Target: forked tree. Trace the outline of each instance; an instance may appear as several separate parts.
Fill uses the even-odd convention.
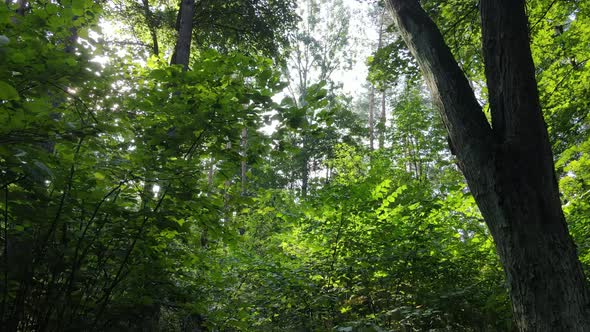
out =
[[[482,28],[482,43],[491,115],[490,125],[466,78],[436,25],[423,9],[418,0],[386,0],[389,9],[407,46],[419,64],[447,130],[452,151],[456,154],[459,166],[481,211],[493,237],[507,278],[515,322],[520,331],[590,331],[589,295],[583,271],[577,256],[575,244],[569,234],[560,201],[551,148],[540,105],[530,47],[529,30],[524,0],[481,0],[479,4]]]

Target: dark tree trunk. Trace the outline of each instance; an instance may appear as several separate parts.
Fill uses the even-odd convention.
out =
[[[157,28],[155,20],[153,13],[150,8],[149,0],[141,0],[144,8],[144,13],[149,32],[152,40],[152,51],[155,56],[159,56],[159,46],[157,32]]]
[[[18,7],[17,12],[19,15],[24,16],[27,6],[27,0],[19,0],[17,1]]]
[[[139,322],[134,322],[136,326],[140,327],[139,331],[146,332],[156,332],[160,331],[160,324],[161,308],[159,304],[154,304],[150,305],[147,305],[139,310],[141,310],[141,315],[139,315]]]
[[[177,41],[172,59],[171,64],[178,64],[183,65],[185,71],[188,69],[191,42],[192,38],[193,19],[195,8],[195,0],[181,0],[178,16],[178,36]]]
[[[577,258],[575,246],[569,235],[561,208],[550,143],[540,107],[528,34],[528,25],[523,0],[481,0],[481,10],[483,37],[483,47],[488,85],[494,138],[497,145],[495,165],[496,176],[495,187],[503,215],[510,227],[497,227],[497,223],[490,223],[495,238],[510,286],[517,326],[523,331],[590,331],[589,300],[582,268]]]
[[[402,36],[420,66],[447,129],[452,150],[456,153],[458,162],[495,241],[498,252],[506,274],[516,323],[519,331],[590,331],[589,297],[584,275],[562,212],[550,145],[539,103],[528,36],[528,29],[523,0],[481,0],[484,51],[493,127],[489,125],[463,73],[456,62],[437,27],[415,0],[387,0],[388,4]]]
[[[197,314],[191,314],[191,315],[187,317],[183,320],[181,328],[181,332],[204,332],[208,331],[205,320],[201,315]]]

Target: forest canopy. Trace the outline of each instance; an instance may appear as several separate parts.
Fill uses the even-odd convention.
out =
[[[466,172],[463,155],[429,80],[421,74],[425,64],[407,38],[408,30],[391,18],[407,4],[423,11],[432,21],[469,86],[486,125],[499,131],[497,90],[490,82],[490,33],[480,1],[211,0],[7,0],[0,4],[0,323],[4,331],[517,331],[528,331],[520,319],[503,250]],[[583,273],[590,276],[590,1],[527,0],[527,35],[540,107],[561,206]]]

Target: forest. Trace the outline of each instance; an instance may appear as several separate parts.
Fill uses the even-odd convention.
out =
[[[0,6],[0,331],[181,331],[338,331],[342,332],[429,331],[590,331],[590,0],[4,0]]]

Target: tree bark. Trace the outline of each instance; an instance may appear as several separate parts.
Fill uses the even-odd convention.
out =
[[[523,0],[482,0],[480,4],[482,21],[484,55],[492,118],[492,127],[487,121],[464,74],[453,57],[440,32],[416,0],[388,0],[387,4],[408,47],[418,62],[448,131],[451,148],[457,155],[458,162],[494,239],[507,278],[515,321],[519,331],[590,331],[589,297],[584,275],[562,212],[550,145],[539,102],[529,44],[527,20]]]
[[[378,125],[379,133],[378,142],[379,140],[379,146],[382,150],[385,146],[385,142],[386,120],[386,91],[384,88],[382,92],[381,90],[381,112]]]
[[[242,128],[241,137],[241,190],[241,194],[244,195],[246,194],[247,178],[247,148],[248,132],[247,127],[243,127],[245,128]]]
[[[379,148],[383,149],[385,140],[386,118],[386,88],[381,86],[381,111],[377,127],[379,135],[378,140]],[[378,40],[378,44],[377,49],[378,51],[382,48],[384,35],[384,22],[386,10],[385,12],[385,8],[381,14]]]
[[[178,16],[178,36],[177,41],[172,59],[171,64],[178,64],[183,65],[185,71],[188,70],[189,59],[190,55],[190,49],[192,37],[193,19],[195,8],[195,0],[181,0]]]
[[[309,176],[309,159],[308,151],[309,147],[308,142],[308,138],[307,134],[305,134],[303,140],[302,152],[301,171],[302,180],[301,193],[302,197],[307,197],[308,190]]]
[[[152,51],[155,56],[159,56],[159,46],[157,32],[157,27],[155,21],[154,15],[150,8],[149,0],[142,0],[143,7],[146,20],[146,24],[148,28],[152,41]],[[192,31],[192,25],[191,28]],[[189,46],[190,48],[190,43]]]
[[[374,149],[374,132],[375,134],[374,125],[374,112],[375,114],[374,108],[375,90],[374,86],[371,86],[369,94],[368,116],[369,136],[369,146],[371,151],[375,150]]]

